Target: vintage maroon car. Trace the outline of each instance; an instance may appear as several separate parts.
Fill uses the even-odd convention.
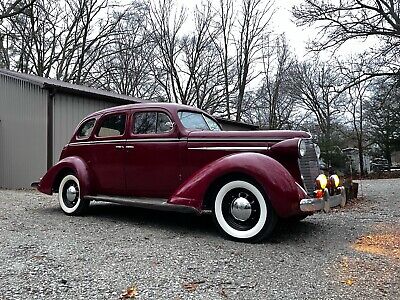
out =
[[[212,211],[216,223],[223,234],[235,240],[248,241],[259,241],[269,237],[279,219],[302,219],[311,213],[345,203],[344,189],[340,186],[337,175],[327,178],[319,173],[318,148],[312,141],[310,134],[302,131],[223,131],[215,119],[201,110],[188,106],[173,104],[155,103],[126,105],[103,110],[87,116],[78,126],[70,141],[62,150],[60,161],[47,172],[37,185],[38,190],[46,194],[58,193],[59,205],[67,215],[83,214],[91,201],[104,201],[149,208],[201,213],[207,211]]]

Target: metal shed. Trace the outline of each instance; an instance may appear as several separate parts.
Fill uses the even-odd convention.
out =
[[[37,76],[20,73],[0,68],[0,188],[24,188],[29,187],[31,182],[43,175],[47,169],[57,162],[62,148],[68,141],[74,128],[83,117],[95,111],[105,108],[118,105],[143,102],[143,100],[123,95]],[[228,120],[219,119],[222,126],[227,130],[254,130],[258,127]]]

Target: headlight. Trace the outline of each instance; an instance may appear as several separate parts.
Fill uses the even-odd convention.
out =
[[[301,140],[300,141],[298,145],[299,155],[300,159],[301,158],[305,156],[307,148],[306,145],[305,141],[303,139]]]
[[[316,185],[318,189],[325,189],[327,185],[328,179],[327,181],[327,177],[323,174],[320,174],[316,179]]]
[[[331,183],[331,185],[335,187],[336,189],[339,186],[340,182],[338,175],[334,174],[335,175],[331,175],[329,179]]]
[[[320,158],[321,151],[320,148],[317,144],[314,144],[315,151],[318,159]]]

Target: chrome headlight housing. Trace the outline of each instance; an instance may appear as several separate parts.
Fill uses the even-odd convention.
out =
[[[307,149],[306,143],[305,142],[302,138],[299,142],[298,147],[298,153],[300,158],[304,157],[306,153]]]
[[[314,147],[316,154],[317,157],[319,160],[321,152],[320,147],[316,144],[314,144]]]

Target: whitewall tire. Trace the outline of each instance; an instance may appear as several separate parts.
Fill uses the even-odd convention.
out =
[[[235,240],[249,242],[258,242],[267,238],[272,232],[275,226],[277,219],[276,215],[268,199],[263,192],[254,184],[244,180],[233,180],[223,184],[217,192],[213,208],[214,219],[221,232],[228,237]]]
[[[67,174],[62,180],[60,184],[59,189],[58,198],[60,206],[64,213],[68,215],[78,215],[84,213],[89,204],[89,201],[81,198],[80,193],[80,184],[78,178],[71,174]]]

